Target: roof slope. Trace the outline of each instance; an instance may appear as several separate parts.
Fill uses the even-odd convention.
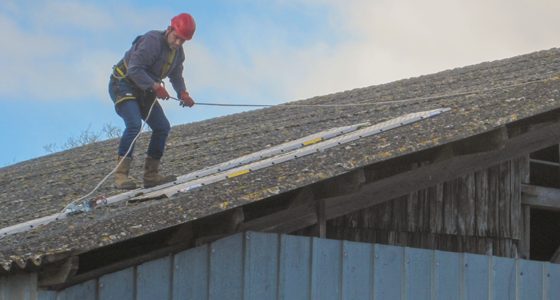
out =
[[[329,107],[293,107],[282,105],[173,127],[167,142],[167,149],[163,161],[164,173],[185,174],[330,128],[366,122],[374,123],[410,113],[446,107],[453,108],[452,112],[408,126],[358,140],[353,145],[343,145],[273,167],[260,170],[219,183],[205,186],[173,198],[128,205],[124,202],[106,206],[101,209],[47,225],[38,229],[0,239],[0,262],[6,265],[14,259],[39,257],[47,253],[77,249],[86,251],[223,211],[225,201],[229,209],[344,173],[355,168],[446,143],[491,130],[506,123],[531,116],[560,107],[560,80],[555,80],[560,72],[560,49],[552,49],[512,58],[444,71],[439,73],[299,101],[294,104],[344,104],[377,103],[372,105]],[[6,227],[58,212],[68,203],[89,192],[113,168],[118,140],[113,139],[38,158],[0,169],[0,227]],[[144,133],[139,140],[131,176],[141,181],[142,158],[149,139],[149,133]],[[108,196],[118,194],[110,180],[96,193]],[[396,100],[451,94],[460,95],[402,102]]]

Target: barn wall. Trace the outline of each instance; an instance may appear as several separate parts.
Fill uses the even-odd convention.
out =
[[[26,298],[36,281],[19,278],[0,278],[0,299],[82,300],[183,299],[222,299],[235,300],[288,299],[292,300],[305,299],[329,300],[348,299],[522,299],[557,299],[560,294],[560,266],[548,263],[462,253],[457,253],[383,245],[283,235],[248,232],[234,235],[216,242],[100,277],[58,292],[41,291],[34,297]]]
[[[334,219],[327,222],[327,237],[334,239],[442,250],[446,251],[475,253],[506,257],[518,257],[518,251],[523,233],[521,207],[521,182],[527,175],[528,157],[524,156],[518,159],[507,161],[473,173],[438,184],[429,188]]]

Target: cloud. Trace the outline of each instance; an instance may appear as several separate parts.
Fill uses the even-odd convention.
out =
[[[557,46],[559,37],[556,31],[556,13],[560,8],[560,2],[556,1],[488,0],[451,1],[435,0],[416,1],[322,0],[278,0],[269,4],[258,3],[261,11],[237,10],[222,17],[198,19],[200,27],[194,39],[186,44],[185,79],[190,92],[228,95],[226,101],[280,103],[422,75],[490,60],[499,59]],[[168,23],[171,9],[140,8],[129,3],[98,5],[75,1],[43,2],[29,12],[11,0],[2,3],[0,38],[5,45],[0,50],[0,61],[7,72],[0,73],[0,92],[9,96],[17,96],[24,90],[27,95],[48,101],[53,99],[80,100],[87,94],[107,101],[106,86],[111,66],[122,57],[135,35]],[[24,12],[36,17],[34,21],[22,25]],[[235,6],[256,2],[252,0],[238,0]],[[275,13],[269,17],[267,5],[274,8]]]
[[[560,8],[560,1],[550,1],[530,2],[518,0],[511,1],[495,0],[451,1],[437,0],[415,1],[383,1],[351,0],[342,2],[331,0],[279,0],[280,3],[300,3],[322,5],[331,5],[333,14],[328,16],[333,35],[343,35],[349,38],[345,42],[326,48],[316,45],[302,50],[283,61],[289,64],[294,60],[293,71],[308,73],[292,90],[295,98],[304,98],[416,76],[491,60],[501,59],[534,51],[552,48],[558,45],[559,37],[556,31],[557,18],[556,13]]]
[[[0,49],[0,61],[4,72],[0,73],[0,91],[5,102],[21,97],[30,98],[36,101],[90,101],[92,96],[105,101],[108,97],[106,87],[112,66],[122,57],[139,30],[150,31],[156,22],[167,23],[169,14],[160,9],[136,10],[115,5],[97,5],[76,1],[15,2],[8,1],[1,4],[3,9],[0,13],[0,39],[3,45]],[[125,41],[120,37],[125,35],[129,38]],[[116,35],[115,28],[121,28]],[[115,44],[122,46],[122,48],[115,47]]]

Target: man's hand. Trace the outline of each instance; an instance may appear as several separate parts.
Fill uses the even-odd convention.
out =
[[[170,96],[164,87],[160,85],[158,85],[158,87],[154,90],[156,93],[157,98],[164,100],[166,100],[170,98]]]
[[[188,92],[184,91],[183,90],[180,94],[180,97],[179,97],[181,101],[180,105],[183,107],[188,106],[188,107],[192,107],[195,103],[193,99],[190,96]]]

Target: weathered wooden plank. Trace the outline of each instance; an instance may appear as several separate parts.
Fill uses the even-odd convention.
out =
[[[522,224],[523,224],[521,232],[520,245],[520,258],[525,259],[530,259],[530,213],[531,207],[528,205],[522,205]]]
[[[370,207],[366,208],[360,210],[359,213],[360,217],[359,222],[359,227],[362,228],[372,228],[374,224],[372,221],[373,221],[372,212],[374,210],[375,206]]]
[[[494,165],[488,169],[488,220],[488,236],[495,237],[499,237],[499,179],[500,169],[499,165]]]
[[[389,230],[391,227],[392,207],[392,203],[389,201],[376,205],[376,220],[375,224],[376,228]]]
[[[475,201],[474,197],[475,193],[474,176],[473,174],[468,174],[459,178],[460,185],[459,190],[459,198],[458,231],[460,235],[464,235],[471,236],[475,234]]]
[[[524,134],[508,139],[504,148],[498,151],[493,151],[470,155],[460,156],[396,175],[376,181],[364,184],[360,190],[354,193],[327,198],[326,217],[330,219],[344,215],[350,212],[384,202],[432,186],[437,183],[445,181],[454,176],[460,176],[474,172],[494,163],[505,161],[518,157],[524,153],[528,153],[560,142],[560,123],[555,123],[533,131],[529,134]],[[308,211],[309,207],[305,204],[301,206],[251,221],[258,229],[251,230],[274,232],[291,232],[297,230],[299,226],[305,225],[316,220],[315,212]],[[293,227],[294,219],[304,220]],[[450,221],[444,214],[444,225]],[[489,221],[495,218],[489,214]]]
[[[414,233],[402,232],[397,231],[396,234],[396,241],[395,245],[400,246],[407,247],[405,246],[414,247],[409,245],[409,236],[413,234]]]
[[[431,233],[441,233],[443,226],[443,183],[440,183],[435,186],[428,188],[429,200],[429,216],[430,214],[429,231]]]
[[[448,241],[449,235],[447,235],[441,234],[443,235],[439,235],[438,241],[437,250],[443,251],[447,251],[448,247]]]
[[[510,209],[511,203],[511,161],[507,161],[500,164],[499,192],[499,213],[500,217],[499,228],[499,236],[502,237],[511,238],[510,221],[510,217],[511,213]]]
[[[458,185],[459,187],[458,179],[454,179],[444,183],[444,234],[458,234],[457,227],[458,205],[457,201],[458,199]]]
[[[355,211],[351,213],[350,213],[345,216],[345,227],[352,228],[357,228],[360,221],[361,214],[359,211]]]
[[[432,186],[438,182],[442,182],[454,176],[461,176],[482,169],[491,164],[514,159],[525,153],[529,153],[560,142],[560,123],[554,123],[532,131],[528,134],[524,134],[508,139],[504,148],[500,150],[456,157],[448,160],[437,162],[428,166],[402,173],[370,183],[364,184],[360,190],[353,194],[333,197],[327,199],[327,219],[343,215],[349,212],[393,199],[418,190]]]
[[[519,170],[520,176],[520,180],[522,184],[529,184],[530,182],[530,159],[529,154],[524,154],[526,155],[522,155],[519,159],[519,164],[520,168]]]
[[[428,193],[428,189],[423,189],[418,191],[418,204],[417,223],[417,227],[416,232],[425,232],[429,231],[429,208]]]
[[[376,229],[375,232],[375,243],[384,244],[388,244],[388,231],[386,230]]]
[[[392,204],[392,208],[393,216],[391,225],[391,229],[398,231],[405,231],[407,227],[406,226],[406,221],[407,211],[406,207],[407,203],[407,196],[402,196],[390,201]]]
[[[418,202],[418,192],[414,191],[407,196],[406,205],[406,231],[412,232],[416,231],[417,224]]]
[[[520,159],[514,159],[511,164],[511,189],[510,218],[511,237],[514,239],[520,239],[521,235],[520,233],[522,228],[521,217],[521,189],[520,166]]]
[[[417,228],[418,224],[417,225],[418,207],[418,192],[419,191],[415,190],[408,195],[406,203],[407,218],[406,222],[407,226],[406,227],[408,232],[415,232]],[[418,164],[414,164],[411,169],[416,169],[418,168]]]
[[[478,253],[478,238],[475,236],[466,236],[467,245],[466,246],[467,251],[465,252],[476,254]]]
[[[475,204],[476,226],[476,236],[483,237],[487,236],[488,226],[488,169],[486,169],[475,172]]]
[[[521,192],[522,190],[521,198],[522,204],[528,205],[544,209],[549,209],[556,210],[560,209],[560,189],[551,188],[529,185],[521,184]]]
[[[375,229],[366,229],[368,230],[364,230],[364,232],[362,235],[362,242],[367,243],[375,243]]]
[[[512,249],[513,243],[511,239],[502,239],[503,243],[504,251],[504,256],[507,257],[512,258]]]
[[[430,221],[429,223],[430,218],[429,193],[428,188],[418,190],[418,203],[419,207],[418,212],[418,222],[417,231],[422,232],[428,232],[430,229]],[[420,162],[420,167],[423,167],[429,165],[429,162]]]
[[[478,246],[477,253],[483,255],[489,255],[489,256],[493,255],[492,248],[492,243],[491,238],[482,237],[478,237]]]
[[[394,231],[388,231],[387,234],[387,244],[390,245],[396,245],[397,239],[397,233]]]

